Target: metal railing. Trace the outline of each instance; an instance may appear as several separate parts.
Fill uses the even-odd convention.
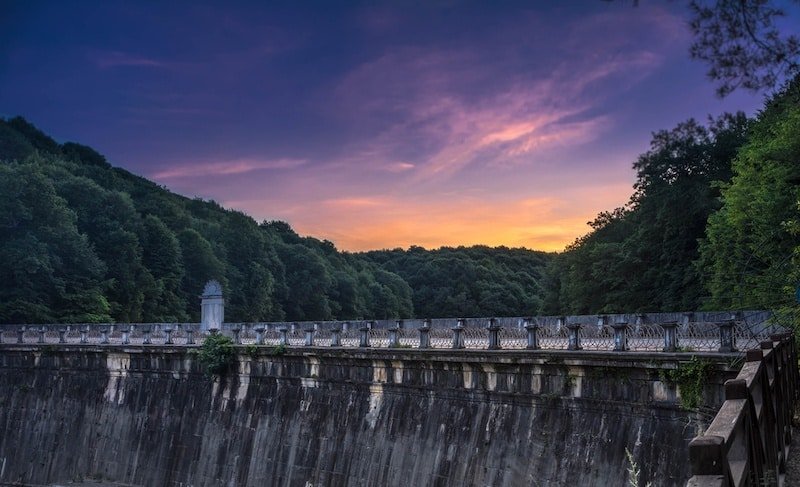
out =
[[[491,318],[313,322],[223,323],[220,328],[203,329],[198,323],[0,325],[0,344],[59,344],[199,346],[210,333],[220,333],[232,338],[236,344],[333,347],[449,349],[545,349],[615,351],[710,351],[729,352],[751,348],[775,334],[787,331],[781,325],[770,323],[770,314],[762,311],[734,313],[662,313],[626,315],[550,316],[526,318]]]
[[[791,423],[798,382],[798,367],[796,347],[793,336],[789,333],[773,336],[770,340],[762,342],[759,348],[747,352],[746,361],[737,377],[725,383],[725,401],[703,436],[698,436],[690,442],[689,451],[693,475],[687,485],[693,487],[711,487],[776,486],[781,485],[791,438]]]

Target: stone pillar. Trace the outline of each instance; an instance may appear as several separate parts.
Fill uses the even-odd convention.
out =
[[[583,326],[579,323],[572,323],[566,325],[569,330],[568,350],[582,350],[582,346],[580,340],[580,330]]]
[[[397,348],[399,345],[399,330],[401,329],[397,326],[393,327],[388,330],[389,334],[389,342],[388,346],[391,348]]]
[[[342,330],[343,332],[347,332],[349,329],[350,323],[347,321],[346,321],[342,323]]]
[[[46,328],[43,326],[41,326],[39,330],[38,343],[41,344],[45,343],[45,334]]]
[[[288,346],[288,329],[285,327],[279,327],[278,330],[280,334],[279,345]]]
[[[314,336],[315,330],[313,326],[308,328],[304,329],[305,337],[304,346],[309,347],[315,346],[314,345]]]
[[[363,326],[360,329],[360,336],[359,347],[364,348],[370,347],[369,332],[371,328],[369,325],[369,322],[365,322]]]
[[[66,328],[62,326],[58,328],[59,342],[61,344],[67,343],[66,342],[65,338]]]
[[[264,333],[265,329],[263,325],[259,324],[257,324],[254,329],[256,333],[256,345],[263,345],[264,343]]]
[[[530,350],[536,350],[541,349],[538,340],[538,330],[541,326],[535,320],[531,319],[525,319],[523,323],[524,327],[527,332],[527,344],[526,348]]]
[[[129,344],[129,333],[130,327],[127,325],[125,325],[121,327],[121,342],[124,346],[125,345]]]
[[[101,326],[100,329],[101,335],[101,339],[100,343],[103,344],[108,344],[109,342],[108,334],[109,332],[109,327],[107,326]]]
[[[500,327],[497,323],[496,318],[490,318],[486,328],[487,328],[489,335],[488,337],[489,341],[487,349],[491,350],[497,350],[501,349],[499,338],[499,333]]]
[[[23,327],[17,331],[18,335],[17,343],[22,344],[20,343],[24,343],[24,334],[25,328]]]
[[[664,345],[663,352],[676,352],[678,349],[678,344],[677,329],[678,325],[677,321],[670,321],[659,324],[664,331]]]
[[[190,327],[192,326],[188,326],[186,329],[187,339],[187,345],[191,345],[195,344],[194,335],[194,330]]]
[[[611,325],[614,331],[614,351],[626,351],[629,349],[628,346],[627,335],[628,325],[627,321],[617,321]]]
[[[224,299],[222,295],[222,288],[218,281],[212,280],[206,283],[201,299],[201,320],[200,331],[208,331],[212,329],[221,329],[224,321]]]
[[[464,319],[458,319],[456,326],[452,328],[453,332],[452,349],[461,349],[465,348],[463,336],[464,324]]]
[[[234,325],[231,329],[231,331],[233,335],[233,340],[234,344],[241,344],[240,335],[241,329],[238,325]]]
[[[331,347],[337,347],[341,346],[340,335],[341,331],[342,330],[334,326],[335,327],[330,330],[331,332]]]
[[[173,330],[170,326],[166,326],[163,330],[166,336],[165,343],[165,345],[169,345],[173,344],[172,338],[172,334]]]
[[[720,336],[720,346],[718,351],[722,353],[728,353],[736,351],[733,331],[735,323],[733,319],[727,319],[717,324],[719,328]]]
[[[146,325],[142,325],[143,341],[143,345],[147,345],[151,344],[151,330],[150,326]]]
[[[400,329],[404,329],[404,320],[401,319],[397,319],[395,323],[397,328]]]
[[[431,327],[430,328],[431,320],[429,319],[424,319],[422,325],[419,329],[419,349],[425,349],[430,348],[430,335],[429,335]]]

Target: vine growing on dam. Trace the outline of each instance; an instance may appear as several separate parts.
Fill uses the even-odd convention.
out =
[[[232,339],[220,334],[212,334],[206,338],[202,346],[198,355],[198,359],[208,375],[224,375],[231,367],[235,361],[235,351]]]
[[[681,405],[686,409],[696,409],[700,404],[703,397],[704,386],[708,379],[712,370],[712,365],[710,361],[693,356],[690,361],[680,363],[676,369],[672,370],[663,371],[663,380],[677,385],[680,391],[681,401]]]

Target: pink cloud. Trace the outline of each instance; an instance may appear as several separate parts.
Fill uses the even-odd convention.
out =
[[[593,141],[614,124],[613,115],[595,109],[606,100],[626,91],[657,70],[665,60],[661,54],[641,47],[633,32],[656,36],[664,32],[669,40],[677,34],[676,17],[658,9],[658,15],[635,17],[626,11],[599,14],[562,29],[581,41],[567,48],[569,52],[544,57],[544,64],[515,77],[507,82],[491,76],[491,70],[504,71],[492,58],[528,63],[528,59],[514,55],[498,56],[494,52],[452,47],[433,49],[398,47],[357,67],[343,77],[334,90],[335,110],[342,118],[357,124],[364,120],[376,120],[385,125],[365,145],[363,139],[338,161],[363,167],[373,165],[388,167],[402,155],[403,161],[414,165],[414,180],[450,178],[467,168],[475,166],[510,167],[535,164],[544,154],[560,147],[575,146]],[[614,20],[622,21],[624,33],[607,33]],[[595,44],[607,47],[595,54]],[[417,153],[408,157],[409,147]],[[529,27],[522,22],[516,29]],[[363,130],[375,130],[370,125]]]
[[[197,178],[213,176],[222,176],[235,175],[263,170],[282,170],[293,169],[306,164],[307,160],[286,158],[265,160],[244,158],[226,161],[195,163],[184,163],[172,166],[149,175],[156,180],[169,180],[191,178]]]

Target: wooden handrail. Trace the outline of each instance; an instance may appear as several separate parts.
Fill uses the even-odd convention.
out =
[[[735,487],[779,485],[779,478],[785,473],[786,461],[791,440],[791,423],[798,382],[797,352],[793,334],[772,335],[769,341],[762,342],[759,349],[747,351],[745,363],[736,378],[725,382],[725,401],[709,427],[704,434],[693,439],[689,446],[692,476],[686,485],[692,487]]]

